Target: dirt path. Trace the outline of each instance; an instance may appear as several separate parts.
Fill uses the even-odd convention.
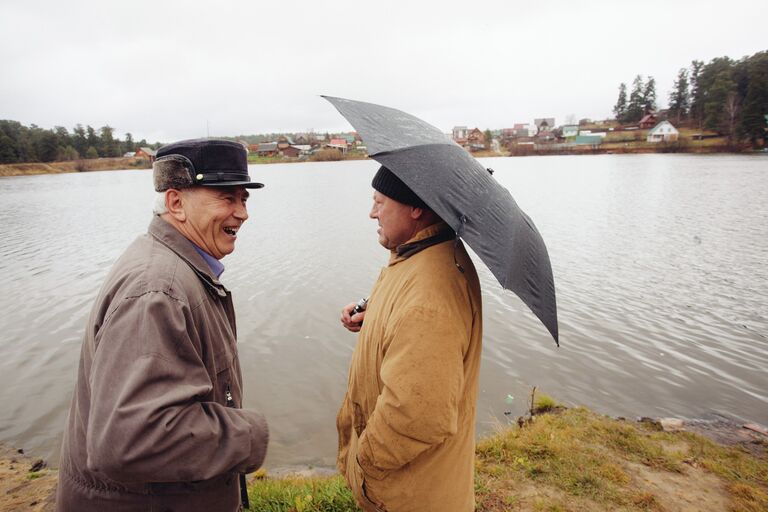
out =
[[[54,511],[54,498],[57,481],[57,472],[46,467],[43,461],[31,458],[16,450],[0,444],[0,510],[9,512],[13,511],[50,512]]]

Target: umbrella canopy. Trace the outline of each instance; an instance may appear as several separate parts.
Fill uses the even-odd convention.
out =
[[[502,286],[516,293],[546,327],[559,346],[555,289],[549,256],[543,240],[533,222],[518,206],[507,189],[500,185],[483,165],[437,128],[411,115],[395,109],[374,104],[333,97],[323,96],[350,122],[366,144],[369,156],[392,171],[465,240],[488,267]]]

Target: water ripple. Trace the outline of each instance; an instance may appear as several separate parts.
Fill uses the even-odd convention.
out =
[[[739,156],[640,155],[495,159],[486,162],[536,224],[548,244],[556,279],[562,347],[557,350],[545,330],[516,296],[501,289],[486,267],[476,259],[484,300],[484,345],[478,409],[478,431],[486,432],[507,421],[503,413],[522,414],[533,385],[571,404],[584,404],[610,414],[696,416],[715,410],[768,424],[768,288],[767,157]],[[250,173],[268,186],[253,193],[236,252],[224,260],[227,269],[222,279],[234,291],[247,405],[265,411],[273,432],[268,465],[334,464],[336,444],[334,418],[346,388],[347,368],[356,338],[339,327],[340,306],[367,295],[388,255],[376,243],[375,222],[368,219],[374,161],[253,166]],[[82,334],[91,304],[113,261],[133,238],[146,230],[153,196],[149,171],[124,171],[0,179],[0,267],[6,278],[0,306],[4,312],[0,342],[0,383],[5,407],[0,412],[0,438],[55,460],[76,372]],[[44,221],[34,230],[22,229],[29,222],[29,211]]]

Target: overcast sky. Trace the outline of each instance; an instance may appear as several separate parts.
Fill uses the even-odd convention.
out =
[[[68,1],[2,0],[0,9],[0,117],[43,127],[110,124],[121,138],[128,132],[152,142],[194,137],[308,130],[335,131],[352,129],[319,94],[339,96],[391,106],[412,113],[448,132],[455,124],[499,129],[540,117],[555,117],[558,125],[569,119],[609,117],[621,81],[630,84],[636,74],[655,76],[660,107],[665,105],[677,71],[695,59],[707,61],[718,56],[740,58],[768,48],[767,0],[551,1],[328,1],[259,2],[253,1]]]

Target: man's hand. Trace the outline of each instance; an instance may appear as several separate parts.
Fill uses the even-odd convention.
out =
[[[350,316],[351,311],[355,308],[356,304],[354,302],[345,306],[342,310],[341,317],[340,319],[343,326],[351,332],[360,332],[365,315],[365,311]]]

